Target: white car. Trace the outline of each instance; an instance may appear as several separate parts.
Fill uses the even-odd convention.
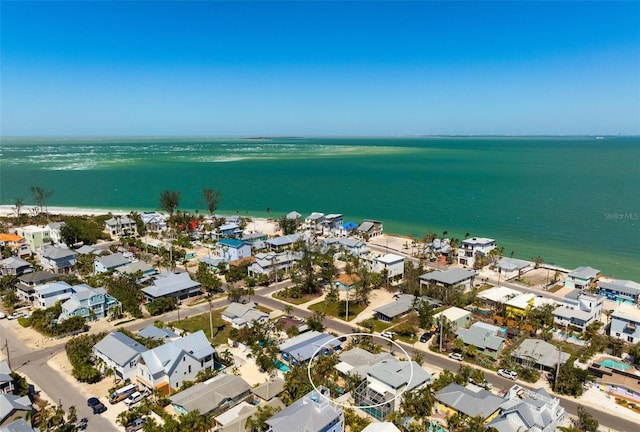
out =
[[[124,404],[128,407],[130,407],[135,404],[141,401],[143,397],[142,393],[141,393],[137,391],[133,393],[132,393],[128,398],[124,400]]]
[[[514,381],[518,379],[518,375],[517,372],[505,369],[499,369],[497,373],[500,376],[514,380]]]
[[[393,339],[395,334],[394,332],[387,331],[383,331],[381,334],[381,336],[389,339]]]
[[[449,354],[449,358],[459,361],[462,361],[463,359],[463,355],[459,353],[455,352],[453,352]]]

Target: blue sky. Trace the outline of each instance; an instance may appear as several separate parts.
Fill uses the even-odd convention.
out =
[[[1,2],[0,135],[397,135],[432,134],[640,134],[640,2],[150,2]]]

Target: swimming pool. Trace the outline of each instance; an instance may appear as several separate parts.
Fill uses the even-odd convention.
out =
[[[445,430],[442,424],[436,421],[431,421],[429,425],[429,432],[447,432],[446,428]]]
[[[620,362],[610,358],[606,358],[598,363],[599,365],[612,369],[616,369],[620,370],[625,371],[632,369],[630,365]]]
[[[274,364],[280,371],[284,372],[288,372],[290,369],[290,367],[281,361],[279,360],[277,360],[273,362]]]

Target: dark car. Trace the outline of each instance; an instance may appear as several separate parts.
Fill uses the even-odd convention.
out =
[[[92,397],[87,400],[87,404],[92,410],[94,414],[99,414],[105,412],[107,409],[105,405],[97,398],[96,397]]]
[[[431,337],[432,337],[432,333],[427,332],[422,334],[419,340],[420,342],[424,343],[428,342]]]

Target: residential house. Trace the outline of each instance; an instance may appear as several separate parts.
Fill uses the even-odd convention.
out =
[[[145,232],[159,232],[164,231],[167,227],[167,222],[165,216],[157,212],[153,211],[154,212],[144,212],[140,215],[143,223],[145,227]]]
[[[67,283],[62,281],[57,281],[35,287],[34,291],[34,303],[36,307],[44,308],[48,308],[55,305],[59,301],[65,301],[71,297],[71,295],[74,291],[73,287]]]
[[[259,253],[255,255],[255,260],[248,268],[248,274],[253,277],[256,277],[264,274],[267,275],[274,275],[277,281],[279,274],[281,280],[284,273],[292,268],[296,261],[302,257],[302,252],[285,251],[283,252],[273,252]]]
[[[18,257],[11,257],[0,260],[0,274],[3,276],[12,275],[16,276],[20,276],[26,273],[32,272],[34,270],[30,263]]]
[[[28,226],[20,227],[19,226],[16,230],[17,235],[21,236],[29,247],[32,253],[37,252],[41,248],[46,245],[50,245],[51,243],[50,232],[48,228],[31,225]]]
[[[359,376],[364,378],[367,374],[368,369],[373,365],[385,360],[393,360],[394,358],[391,353],[383,352],[375,354],[355,346],[355,348],[342,352],[339,356],[339,363],[334,366],[336,370],[345,375]]]
[[[94,274],[104,273],[114,271],[119,268],[124,267],[132,262],[121,253],[119,252],[99,257],[94,260]]]
[[[318,387],[307,394],[265,421],[268,427],[267,432],[344,432],[345,429],[343,408],[331,403],[328,389],[324,387]]]
[[[8,394],[12,394],[14,390],[13,378],[11,375],[12,372],[8,365],[7,361],[0,361],[0,393]]]
[[[35,287],[54,281],[59,277],[55,274],[47,271],[34,271],[36,272],[27,273],[19,276],[16,286],[16,293],[22,300],[29,301],[34,301],[36,292]]]
[[[381,256],[374,254],[364,255],[360,257],[363,263],[367,267],[369,271],[380,273],[389,280],[400,280],[404,275],[404,257],[389,253]]]
[[[242,235],[242,230],[238,224],[233,222],[229,222],[223,224],[219,226],[215,232],[213,233],[214,237],[219,239],[226,238],[234,238]]]
[[[94,246],[90,245],[84,245],[80,247],[75,249],[76,252],[81,255],[100,255],[104,253],[105,251]]]
[[[28,395],[24,396],[9,394],[0,394],[0,427],[3,427],[19,419],[25,420],[30,418],[33,411],[33,405]]]
[[[66,226],[65,222],[52,222],[44,227],[49,230],[49,236],[52,243],[56,244],[60,244],[64,242],[62,238],[62,229]]]
[[[295,327],[297,330],[294,334],[300,334],[305,332],[309,330],[309,327],[304,320],[300,319],[290,316],[281,316],[277,321],[277,327],[281,329],[282,338],[286,337],[289,330]]]
[[[220,239],[216,246],[216,252],[224,261],[228,262],[250,257],[252,253],[251,244],[242,240],[229,238]]]
[[[253,249],[260,249],[265,247],[265,241],[267,237],[265,233],[261,232],[243,232],[241,239],[243,241],[250,244]]]
[[[568,274],[565,280],[564,286],[581,290],[590,288],[597,280],[600,274],[600,270],[592,268],[587,266],[588,267],[579,267],[569,273]]]
[[[478,353],[494,358],[496,358],[506,343],[506,331],[497,326],[480,322],[476,322],[468,328],[458,328],[456,333],[457,337],[463,341],[466,346],[472,346],[476,347]]]
[[[295,220],[293,221],[299,222],[302,215],[299,213],[295,211],[293,211],[285,215],[285,218],[291,220]]]
[[[142,353],[137,364],[136,380],[150,390],[158,390],[161,394],[166,395],[172,390],[176,390],[186,381],[193,381],[198,373],[203,370],[211,370],[214,366],[214,349],[208,341],[203,331],[200,331],[166,343],[155,348]]]
[[[452,383],[439,391],[434,395],[436,402],[435,407],[436,413],[448,417],[455,414],[461,414],[471,417],[481,417],[485,422],[489,422],[499,414],[501,404],[504,402],[502,398],[480,387],[471,385],[464,387],[456,383]]]
[[[293,337],[279,344],[280,354],[284,361],[288,362],[293,365],[300,365],[312,359],[316,355],[328,355],[335,351],[341,349],[342,342],[336,337],[315,331],[309,331]]]
[[[589,372],[595,377],[595,382],[600,390],[615,397],[636,403],[640,403],[640,371],[627,363],[621,361],[617,358],[606,356],[601,356],[594,360],[588,367]]]
[[[442,271],[435,271],[421,275],[419,278],[421,286],[440,286],[447,289],[460,289],[464,292],[470,291],[473,285],[474,278],[477,276],[477,272],[459,268],[453,268]]]
[[[382,235],[383,231],[383,224],[381,221],[371,220],[366,220],[361,223],[356,230],[358,235],[366,240]]]
[[[451,307],[434,315],[433,319],[435,323],[439,323],[443,320],[445,320],[451,324],[453,332],[459,328],[468,327],[471,323],[471,312],[457,307]]]
[[[270,239],[265,242],[270,251],[280,251],[289,248],[295,243],[302,238],[302,235],[298,233],[282,236]]]
[[[0,432],[40,432],[40,430],[34,427],[30,426],[30,422],[25,421],[22,417],[12,422],[8,423],[7,422],[4,426],[0,427]]]
[[[607,299],[622,303],[638,304],[640,297],[640,284],[634,281],[628,280],[618,280],[614,279],[605,281],[603,280],[598,281],[597,293],[606,297]]]
[[[570,357],[570,354],[564,352],[557,347],[543,340],[538,339],[528,338],[523,341],[519,346],[512,351],[510,356],[525,367],[548,371],[555,371],[558,364],[565,364]]]
[[[348,238],[341,238],[331,237],[323,240],[323,244],[326,248],[333,247],[338,251],[344,251],[349,253],[355,256],[362,256],[367,254],[370,250],[366,243],[358,239]]]
[[[157,274],[157,270],[151,265],[143,261],[135,261],[122,266],[116,268],[115,271],[117,274],[124,275],[128,275],[132,276],[137,274],[141,274],[143,278],[151,276]]]
[[[167,328],[161,328],[154,325],[150,325],[137,332],[141,337],[165,341],[174,340],[180,337],[180,336]]]
[[[20,257],[29,257],[32,255],[32,251],[30,247],[22,236],[15,234],[0,233],[0,246],[4,246],[9,247],[13,255]]]
[[[337,278],[333,281],[336,288],[340,290],[349,291],[352,289],[354,289],[357,283],[360,282],[360,278],[355,274],[340,273]]]
[[[533,293],[525,293],[510,299],[505,303],[507,315],[510,318],[517,317],[524,318],[529,310],[539,308],[545,305],[557,305],[554,300],[537,295]]]
[[[306,217],[304,222],[304,226],[307,230],[321,232],[322,228],[322,223],[324,220],[324,213],[314,212]]]
[[[251,386],[243,379],[239,376],[235,375],[220,374],[203,382],[198,383],[184,390],[173,395],[169,398],[173,407],[178,414],[183,415],[197,410],[200,415],[217,415],[251,397]]]
[[[273,400],[284,391],[285,386],[285,382],[282,378],[274,377],[263,383],[251,388],[251,391],[258,400],[253,403],[260,402],[268,402]]]
[[[559,398],[551,396],[544,388],[532,389],[525,388],[515,384],[507,392],[500,407],[500,413],[487,424],[487,428],[494,428],[499,432],[512,432],[522,430],[532,432],[556,432],[557,428],[563,425],[566,415],[566,411],[560,404]]]
[[[519,277],[529,269],[531,269],[532,262],[508,257],[504,257],[499,259],[497,263],[497,270],[499,274],[499,279],[502,280],[507,281],[514,278]]]
[[[248,419],[255,415],[258,411],[258,407],[263,408],[269,406],[275,412],[282,410],[285,406],[279,398],[275,398],[268,402],[257,406],[243,401],[221,414],[214,418],[217,426],[214,430],[217,432],[246,432],[247,429],[246,424]]]
[[[133,219],[125,215],[115,216],[104,221],[105,226],[103,231],[109,235],[113,237],[132,236],[137,236],[137,222]]]
[[[44,246],[39,250],[40,258],[40,263],[44,270],[49,270],[55,273],[69,273],[75,264],[78,253],[61,244],[56,246]]]
[[[506,287],[501,286],[497,286],[478,292],[476,298],[483,302],[485,306],[490,307],[494,307],[500,304],[506,304],[507,301],[520,295],[522,292]]]
[[[201,284],[191,279],[189,273],[163,273],[154,276],[153,284],[141,290],[144,294],[147,301],[154,301],[160,298],[167,297],[175,298],[179,302],[184,299],[201,294],[200,288]]]
[[[610,336],[620,339],[633,344],[640,342],[640,309],[634,305],[623,303],[611,314],[610,332]]]
[[[105,336],[102,340],[95,344],[92,350],[95,356],[102,361],[104,365],[102,369],[105,370],[112,369],[116,377],[122,380],[134,380],[137,373],[137,363],[142,353],[147,351],[147,348],[124,334],[119,332],[112,332]]]
[[[401,432],[392,422],[379,422],[377,423],[371,423],[364,428],[361,432]]]
[[[420,388],[426,385],[432,380],[432,376],[428,373],[417,363],[413,361],[401,361],[394,359],[385,359],[367,368],[366,373],[366,380],[362,382],[354,392],[355,405],[379,421],[383,420],[394,411],[398,409],[402,401],[402,393]]]
[[[74,316],[80,316],[89,321],[102,319],[107,317],[111,311],[115,309],[121,312],[122,306],[118,300],[107,293],[104,288],[92,288],[84,284],[73,286],[73,292],[68,300],[61,305],[62,312],[58,318],[59,322]]]
[[[337,230],[336,235],[337,235],[341,237],[347,237],[351,236],[355,232],[358,227],[358,224],[354,222],[348,221],[343,223],[341,227]]]
[[[565,295],[563,304],[552,312],[555,324],[574,327],[584,331],[590,323],[600,320],[605,297],[577,289],[575,289]]]
[[[239,329],[245,327],[245,326],[252,327],[255,322],[263,323],[269,320],[269,314],[268,314],[256,309],[257,305],[256,303],[250,303],[244,304],[233,302],[222,312],[222,319],[232,324],[232,327]]]
[[[485,256],[491,251],[496,248],[496,243],[495,239],[474,237],[472,238],[468,238],[462,241],[460,248],[458,250],[458,263],[467,266],[473,267],[475,263],[476,255]]]
[[[413,310],[420,300],[421,299],[411,295],[402,295],[396,297],[395,301],[379,307],[373,310],[377,319],[386,322],[391,322],[394,318],[403,316]]]
[[[322,224],[323,235],[327,236],[328,235],[332,235],[338,232],[338,230],[342,227],[343,219],[343,214],[329,214],[324,217]]]

